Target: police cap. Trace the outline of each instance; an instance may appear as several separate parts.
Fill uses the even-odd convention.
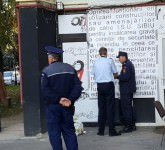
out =
[[[46,50],[48,55],[51,54],[62,54],[64,51],[58,48],[51,46],[46,46],[45,48]]]
[[[125,56],[127,58],[128,57],[126,52],[120,51],[119,50],[118,56],[115,58],[119,58],[121,56]]]

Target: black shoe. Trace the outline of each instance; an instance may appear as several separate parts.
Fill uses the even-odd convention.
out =
[[[128,133],[133,131],[132,127],[128,126],[129,127],[124,127],[121,131],[121,133]]]
[[[132,129],[132,131],[136,131],[136,126],[133,126]]]
[[[102,136],[104,136],[104,133],[98,132],[97,135]]]
[[[110,132],[109,135],[110,136],[120,136],[121,134],[121,132],[120,132],[112,131],[114,132]]]

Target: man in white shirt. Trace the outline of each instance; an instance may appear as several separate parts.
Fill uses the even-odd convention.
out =
[[[93,68],[93,72],[95,80],[97,84],[98,96],[98,111],[99,109],[98,116],[98,123],[99,127],[97,135],[103,136],[104,134],[105,127],[106,121],[108,122],[109,130],[109,136],[116,136],[121,135],[120,133],[116,132],[114,123],[115,111],[115,95],[114,78],[118,77],[117,76],[117,70],[115,65],[112,59],[107,58],[107,49],[103,47],[101,47],[99,51],[99,53],[101,57],[97,60],[95,62]]]

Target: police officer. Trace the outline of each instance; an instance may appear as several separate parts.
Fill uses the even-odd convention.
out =
[[[119,79],[120,90],[120,94],[121,110],[123,117],[124,129],[123,127],[122,133],[131,132],[136,129],[135,124],[135,118],[134,111],[132,103],[133,99],[133,93],[137,92],[136,91],[136,90],[135,71],[134,66],[130,60],[129,60],[126,52],[119,51],[119,53],[117,57],[122,65],[122,68],[120,74],[117,78]]]
[[[73,120],[74,109],[73,108],[75,101],[80,97],[82,89],[80,80],[78,79],[77,74],[73,67],[68,64],[60,62],[59,61],[60,54],[64,53],[63,52],[62,50],[55,47],[49,46],[48,45],[45,49],[47,50],[48,60],[49,65],[43,69],[42,73],[41,86],[41,87],[43,98],[46,104],[46,115],[47,125],[50,142],[52,146],[53,150],[62,150],[62,142],[61,135],[62,133],[67,149],[68,150],[78,150],[78,145]]]
[[[106,121],[108,121],[109,131],[109,136],[116,136],[121,135],[115,129],[114,123],[115,107],[115,94],[114,79],[114,75],[116,78],[117,74],[117,70],[115,65],[112,59],[108,59],[107,56],[107,49],[103,47],[101,47],[99,51],[99,53],[101,57],[97,60],[94,63],[93,68],[93,72],[95,80],[97,84],[98,96],[98,123],[99,127],[97,135],[103,136],[104,134],[105,127]]]

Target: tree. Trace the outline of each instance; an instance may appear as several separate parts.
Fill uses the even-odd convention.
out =
[[[15,0],[0,0],[0,50],[2,54],[7,53],[9,55],[13,55],[15,60],[18,61],[18,45],[17,34],[18,36],[17,27],[16,13],[15,6]],[[1,61],[0,64],[0,68],[1,70],[3,64]],[[2,60],[2,56],[0,54],[0,60]]]

